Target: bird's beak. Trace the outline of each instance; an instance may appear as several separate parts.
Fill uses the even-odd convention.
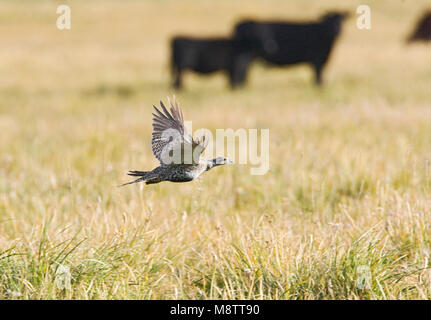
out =
[[[235,162],[233,160],[229,159],[227,159],[227,164],[232,164]]]

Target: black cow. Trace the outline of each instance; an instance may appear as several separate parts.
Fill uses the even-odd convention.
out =
[[[254,45],[260,48],[258,55],[271,64],[280,65],[290,65],[300,63],[307,63],[311,64],[315,72],[315,81],[319,86],[322,82],[322,71],[330,55],[333,46],[340,32],[342,22],[348,13],[334,13],[325,14],[318,22],[306,23],[275,21],[260,22],[251,20],[239,22],[235,27],[234,34],[235,39],[250,40]]]
[[[407,40],[408,43],[416,41],[430,41],[431,39],[431,11],[428,12],[424,14],[424,15],[419,21],[416,27],[414,32],[412,34]]]
[[[254,55],[248,44],[248,41],[225,38],[204,38],[174,37],[171,43],[172,49],[171,64],[172,74],[174,81],[174,87],[181,88],[182,84],[182,73],[186,70],[192,70],[198,73],[207,74],[222,70],[227,72],[229,76],[230,86],[234,88],[244,83],[249,65],[253,59]]]

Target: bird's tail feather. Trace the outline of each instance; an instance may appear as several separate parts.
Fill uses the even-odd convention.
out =
[[[132,184],[137,183],[141,181],[145,181],[146,180],[142,177],[139,178],[133,181],[126,183],[125,183],[121,185],[118,186],[120,187]]]
[[[152,172],[150,171],[137,171],[131,170],[133,171],[129,171],[127,174],[131,176],[140,176],[144,177],[150,174]]]
[[[123,186],[140,182],[141,181],[145,181],[149,179],[154,177],[154,176],[151,171],[129,171],[127,174],[131,176],[137,176],[141,178],[139,178],[130,182],[120,185],[120,187]]]

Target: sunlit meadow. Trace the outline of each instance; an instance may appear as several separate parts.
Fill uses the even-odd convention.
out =
[[[190,0],[134,1],[7,1],[0,4],[0,299],[431,299],[430,245],[431,231],[431,44],[405,45],[405,39],[429,1],[371,0],[372,30],[357,30],[355,9],[362,1],[240,0],[194,1]],[[273,69],[259,62],[253,64],[245,89],[229,91],[226,77],[221,74],[208,77],[186,74],[184,91],[176,92],[170,87],[169,60],[169,38],[177,34],[201,36],[228,35],[239,18],[314,19],[329,9],[349,10],[350,14],[324,75],[325,85],[320,89],[313,86],[313,74],[307,66]],[[232,165],[213,169],[197,181],[183,184],[133,185],[118,189],[118,185],[128,181],[127,170],[149,170],[157,165],[150,148],[152,104],[175,93],[182,106],[187,120],[193,120],[193,128],[270,128],[270,170],[265,176],[250,175],[250,165]],[[68,3],[72,13],[71,30],[58,31],[56,7]]]

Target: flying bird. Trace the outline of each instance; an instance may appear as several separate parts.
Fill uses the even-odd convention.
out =
[[[195,139],[189,134],[184,126],[184,119],[182,111],[177,102],[174,95],[173,103],[168,99],[170,109],[170,113],[161,100],[160,102],[161,110],[153,105],[155,112],[153,114],[153,130],[151,143],[152,147],[152,151],[154,155],[161,164],[151,171],[129,171],[127,175],[138,177],[136,180],[123,184],[123,186],[143,181],[147,184],[153,184],[165,181],[176,182],[189,182],[199,177],[202,173],[211,169],[217,166],[233,163],[230,159],[222,157],[218,157],[211,160],[202,159],[201,156],[207,145],[207,140],[205,136]]]

